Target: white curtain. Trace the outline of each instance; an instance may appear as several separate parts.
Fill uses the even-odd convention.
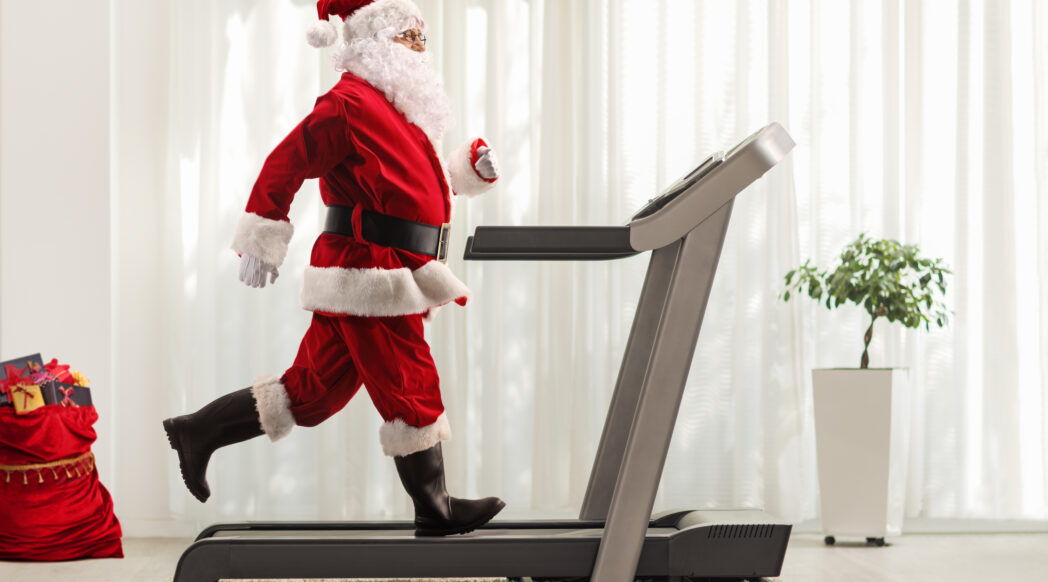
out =
[[[460,253],[466,235],[480,224],[622,224],[643,202],[714,150],[726,148],[773,120],[783,124],[799,144],[790,157],[737,199],[655,508],[755,506],[794,521],[818,516],[809,372],[814,367],[857,366],[866,322],[858,308],[829,312],[813,303],[779,301],[784,272],[808,258],[829,267],[842,246],[861,232],[918,244],[928,256],[943,257],[954,271],[947,296],[956,317],[948,328],[925,333],[877,324],[871,365],[909,367],[914,388],[908,514],[931,517],[1048,518],[1048,283],[1048,90],[1048,6],[1036,0],[844,1],[421,0],[433,60],[446,79],[457,122],[445,138],[445,150],[474,134],[484,135],[499,152],[505,174],[494,192],[456,205],[451,266],[476,293],[470,307],[445,309],[428,331],[455,437],[446,446],[449,488],[457,495],[500,495],[509,502],[508,515],[572,514],[581,502],[648,258],[592,263],[464,263]],[[286,0],[181,0],[171,5],[168,125],[156,142],[168,152],[163,196],[164,288],[156,309],[164,316],[169,414],[186,412],[265,373],[280,374],[291,361],[310,317],[297,303],[300,277],[323,214],[315,183],[305,185],[291,211],[296,233],[278,283],[261,291],[240,285],[229,240],[263,158],[336,79],[326,54],[307,47],[301,34],[316,15],[312,3]],[[316,429],[299,429],[275,446],[261,439],[219,451],[211,465],[212,501],[201,506],[186,494],[172,462],[169,466],[171,515],[181,519],[384,519],[410,516],[410,505],[377,442],[378,414],[359,395],[346,410]]]

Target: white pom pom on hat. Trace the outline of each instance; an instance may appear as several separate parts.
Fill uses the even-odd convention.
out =
[[[329,21],[330,16],[337,16],[343,20],[358,9],[372,3],[375,0],[319,0],[317,3],[318,21],[311,25],[307,33],[307,41],[312,47],[320,48],[332,45],[338,38],[338,32],[334,24]]]
[[[320,20],[311,25],[307,33],[307,41],[311,47],[320,48],[329,46],[335,43],[338,38],[338,32],[335,26],[328,20]]]

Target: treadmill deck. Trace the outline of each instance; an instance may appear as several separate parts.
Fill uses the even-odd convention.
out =
[[[205,530],[183,555],[176,572],[175,582],[246,578],[499,577],[565,578],[590,577],[604,531],[600,522],[495,522],[467,534],[443,537],[416,537],[411,522],[388,522],[244,523],[215,525]],[[649,523],[636,575],[647,577],[683,576],[729,578],[774,577],[780,573],[791,526],[775,523],[759,510],[727,512],[676,512]],[[712,514],[716,523],[703,523]]]

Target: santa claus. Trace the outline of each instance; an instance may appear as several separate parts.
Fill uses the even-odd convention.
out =
[[[236,228],[232,247],[240,256],[240,280],[259,289],[275,281],[294,229],[287,216],[295,193],[306,179],[319,178],[320,194],[328,210],[324,231],[317,239],[302,281],[301,304],[314,315],[293,363],[280,377],[262,376],[250,387],[221,397],[194,413],[163,421],[189,491],[202,502],[211,495],[205,477],[209,458],[217,448],[266,434],[273,442],[286,436],[294,425],[314,426],[341,410],[363,385],[384,421],[378,436],[385,454],[393,457],[403,485],[414,503],[417,535],[444,535],[468,532],[490,521],[505,505],[498,497],[470,500],[450,497],[445,488],[441,443],[452,435],[441,399],[439,380],[423,331],[423,322],[450,301],[464,306],[471,293],[445,264],[452,195],[475,196],[491,188],[500,174],[494,153],[480,138],[468,141],[443,164],[435,149],[449,122],[448,100],[438,76],[427,66],[425,23],[418,8],[408,0],[322,0],[317,4],[319,21],[307,36],[314,47],[333,44],[339,35],[330,18],[339,17],[344,38],[335,60],[343,75],[335,86],[317,100],[314,109],[267,157]]]

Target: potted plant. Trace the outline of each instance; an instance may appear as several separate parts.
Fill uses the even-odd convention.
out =
[[[808,261],[785,275],[784,302],[803,294],[833,310],[849,302],[863,308],[869,316],[859,368],[813,369],[813,397],[815,412],[817,460],[820,486],[822,523],[827,545],[834,544],[838,535],[865,537],[867,542],[883,546],[885,537],[901,534],[905,491],[909,413],[906,369],[869,368],[869,349],[876,321],[881,318],[913,328],[948,325],[949,313],[943,301],[949,271],[940,259],[921,258],[919,248],[889,240],[873,240],[862,234],[842,250],[839,264],[833,271],[817,269]]]

